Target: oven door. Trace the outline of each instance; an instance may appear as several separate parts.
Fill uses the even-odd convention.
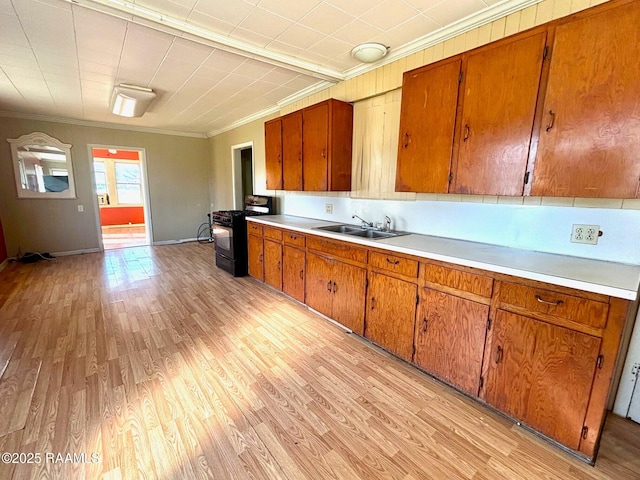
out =
[[[234,259],[233,236],[233,227],[214,223],[213,228],[213,233],[215,245],[215,251],[220,254],[230,259]]]

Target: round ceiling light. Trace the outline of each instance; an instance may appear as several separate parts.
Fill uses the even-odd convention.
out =
[[[361,62],[366,63],[372,63],[377,61],[383,58],[387,54],[389,47],[379,43],[363,43],[353,48],[351,52],[352,56]]]

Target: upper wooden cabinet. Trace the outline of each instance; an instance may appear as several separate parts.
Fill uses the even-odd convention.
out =
[[[279,190],[283,188],[283,176],[282,155],[283,151],[282,138],[282,122],[280,117],[272,120],[265,122],[265,152],[266,174],[266,188],[272,190]]]
[[[405,73],[403,77],[401,110],[396,179],[396,192],[420,192],[447,193],[449,185],[449,179],[461,64],[461,59],[452,60]]]
[[[302,134],[303,120],[301,111],[297,111],[281,118],[282,124],[282,148],[283,190],[302,190],[303,186],[302,156],[303,141]]]
[[[640,2],[631,2],[613,8],[609,4],[599,8],[599,13],[588,16],[581,15],[557,27],[553,46],[537,154],[533,174],[532,195],[554,196],[631,198],[638,197],[640,171]]]
[[[265,147],[267,178],[267,189],[274,189],[316,191],[351,191],[352,134],[353,128],[353,108],[351,104],[332,99],[325,101],[270,121],[265,122]]]
[[[546,31],[532,35],[518,36],[516,40],[503,41],[493,48],[484,48],[468,56],[461,86],[461,97],[462,115],[457,130],[457,159],[452,168],[453,178],[451,192],[473,194],[506,195],[522,195],[542,68],[543,56],[547,36]]]

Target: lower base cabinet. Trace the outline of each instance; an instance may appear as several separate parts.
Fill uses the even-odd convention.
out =
[[[415,327],[415,350],[414,363],[435,376],[471,395],[477,396],[479,392],[483,357],[490,306],[424,287],[421,292]]]
[[[408,361],[412,361],[415,316],[417,292],[417,285],[385,275],[379,273],[371,272],[369,278],[366,319],[364,336],[389,351]]]
[[[329,317],[358,334],[363,336],[364,328],[364,312],[366,281],[366,270],[352,265],[308,252],[306,270],[307,274],[306,285],[306,301],[308,306]]]
[[[263,247],[264,249],[264,282],[278,290],[282,290],[282,246],[279,242],[265,238]]]
[[[578,450],[584,432],[583,428],[600,350],[601,339],[595,337],[502,310],[498,310],[493,328],[493,336],[489,356],[487,376],[483,396],[488,403],[553,439],[574,450]]]
[[[263,258],[263,236],[248,234],[248,267],[249,275],[261,281],[264,281]]]
[[[294,247],[287,245],[283,245],[282,264],[283,268],[282,289],[284,293],[301,302],[305,302],[305,263],[306,255],[304,250],[299,248]]]

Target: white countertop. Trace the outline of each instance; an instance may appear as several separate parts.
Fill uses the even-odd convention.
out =
[[[538,252],[426,235],[412,234],[386,239],[369,239],[313,229],[317,227],[332,225],[341,223],[286,215],[269,215],[267,216],[246,217],[248,221],[279,227],[310,234],[412,255],[524,278],[630,300],[636,300],[640,283],[640,266]]]

